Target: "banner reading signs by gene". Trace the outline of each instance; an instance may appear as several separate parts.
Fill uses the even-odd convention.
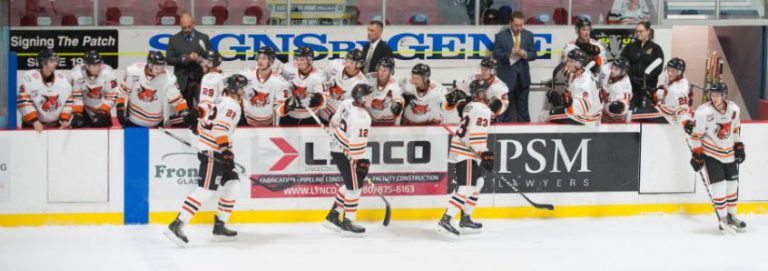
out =
[[[515,184],[522,192],[605,192],[638,191],[640,176],[640,132],[598,132],[554,133],[498,133],[490,135],[490,141],[497,156],[496,170],[504,177]],[[486,184],[482,192],[487,193],[514,193],[504,181],[494,180],[494,185]]]
[[[24,54],[30,53],[36,54],[44,48],[49,48],[60,54],[60,60],[58,68],[65,69],[70,69],[75,65],[83,63],[82,53],[89,50],[96,50],[100,52],[106,64],[114,68],[118,68],[118,30],[65,30],[58,29],[54,30],[14,30],[10,31],[10,41],[11,51]],[[19,56],[17,68],[20,70],[25,70],[37,68],[36,56],[21,55]],[[112,53],[106,55],[103,53]]]
[[[337,169],[330,159],[329,137],[322,129],[313,128],[275,129],[265,129],[253,138],[252,160],[254,172],[251,189],[251,198],[258,198],[329,197],[334,195],[343,182]],[[444,131],[438,127],[422,127],[411,129],[396,128],[374,128],[370,133],[368,149],[371,161],[370,175],[377,189],[386,195],[436,195],[445,193],[447,182],[447,138]],[[368,196],[375,194],[370,185],[366,183],[362,194]]]

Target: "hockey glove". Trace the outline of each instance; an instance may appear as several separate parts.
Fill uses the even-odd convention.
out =
[[[494,153],[490,151],[485,151],[480,154],[481,159],[480,166],[480,167],[488,171],[489,171],[493,170],[495,157]]]
[[[415,95],[411,93],[403,93],[402,95],[404,99],[406,105],[408,105],[413,103],[413,101],[417,99]]]
[[[684,121],[683,126],[684,131],[689,135],[691,135],[693,131],[695,124],[696,123],[692,120],[686,120],[688,121]]]
[[[698,172],[699,171],[703,168],[704,164],[704,158],[703,149],[701,148],[696,148],[698,149],[694,149],[692,153],[692,157],[690,161],[691,166],[693,167],[694,171]]]
[[[358,174],[358,176],[363,176],[363,177],[367,176],[369,169],[370,165],[370,161],[367,159],[357,159],[355,165],[356,163],[356,174]]]
[[[460,102],[466,99],[467,97],[466,93],[460,90],[455,90],[445,95],[446,100],[448,105],[452,107],[457,105]]]
[[[221,160],[221,165],[223,169],[227,171],[231,171],[234,170],[235,165],[234,160],[234,153],[230,150],[228,149],[221,152],[222,159]]]
[[[546,95],[549,103],[554,107],[559,107],[563,105],[562,97],[560,94],[553,90],[549,90]]]
[[[492,97],[488,105],[492,112],[493,112],[496,114],[502,113],[498,111],[502,108],[502,104],[501,100],[495,97]]]
[[[312,108],[320,106],[322,103],[324,98],[322,94],[320,93],[313,93],[310,100],[309,105],[310,108]]]
[[[745,158],[745,145],[741,142],[737,142],[735,143],[734,143],[733,147],[735,154],[735,159],[736,163],[740,164],[744,162]]]
[[[293,96],[286,99],[284,106],[284,113],[288,114],[287,113],[301,107],[301,101],[298,99],[300,98],[294,97]]]
[[[123,104],[119,103],[118,104],[116,107],[116,112],[119,123],[124,127],[128,124],[127,112],[125,111],[125,107]]]
[[[81,113],[77,113],[73,114],[70,120],[70,128],[80,128],[85,126],[85,116]]]
[[[619,115],[623,113],[625,108],[625,104],[623,102],[619,101],[614,101],[609,104],[608,111],[613,114]]]
[[[391,102],[390,106],[390,110],[394,116],[399,116],[401,112],[402,114],[403,107],[401,103],[397,102]]]

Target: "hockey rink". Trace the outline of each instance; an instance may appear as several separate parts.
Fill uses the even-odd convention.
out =
[[[318,223],[290,224],[233,224],[232,228],[239,231],[239,241],[225,243],[211,242],[210,225],[192,225],[185,228],[191,244],[182,249],[163,237],[163,225],[137,226],[64,226],[0,228],[0,270],[288,270],[677,270],[768,270],[765,253],[768,242],[768,216],[751,215],[742,217],[748,224],[748,232],[737,235],[723,235],[716,230],[714,215],[687,216],[677,215],[648,215],[619,218],[484,220],[484,233],[449,239],[436,231],[436,221],[414,222],[393,221],[387,229],[377,223],[363,223],[369,233],[363,238],[342,237],[325,229]]]

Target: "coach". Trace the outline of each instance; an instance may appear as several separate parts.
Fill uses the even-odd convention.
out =
[[[369,73],[375,71],[377,65],[380,60],[385,57],[393,57],[393,53],[385,41],[381,39],[384,24],[380,21],[374,20],[368,24],[367,33],[367,38],[370,42],[363,47],[363,55],[366,56],[364,69],[364,73]]]
[[[529,62],[536,59],[536,51],[532,32],[523,29],[524,15],[520,12],[514,12],[511,16],[509,23],[509,28],[505,27],[495,35],[493,54],[494,58],[500,63],[498,70],[498,76],[502,81],[506,83],[509,89],[508,97],[516,112],[516,118],[512,117],[512,105],[500,117],[500,122],[530,122],[530,117],[528,107],[529,88],[531,83]]]
[[[202,77],[202,70],[197,61],[210,47],[209,36],[194,29],[194,18],[188,13],[184,13],[180,18],[181,31],[171,37],[168,46],[166,54],[168,63],[174,67],[174,73],[177,78],[179,89],[190,107],[196,108],[199,90],[198,84]]]

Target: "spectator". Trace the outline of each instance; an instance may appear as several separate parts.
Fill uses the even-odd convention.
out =
[[[614,2],[612,7],[610,17],[617,17],[623,23],[630,23],[634,22],[638,20],[645,20],[649,18],[649,11],[647,6],[644,1],[636,0],[618,0]]]
[[[514,12],[511,17],[509,23],[509,28],[505,27],[495,35],[493,55],[499,63],[498,77],[509,86],[509,91],[510,104],[514,104],[516,115],[515,121],[520,122],[530,122],[530,118],[528,108],[528,99],[530,83],[530,71],[529,62],[536,59],[536,51],[532,32],[523,29],[524,15],[520,12]],[[511,105],[501,117],[500,121],[505,122],[509,122],[513,121]]]
[[[363,72],[366,73],[374,72],[376,70],[376,66],[382,58],[387,57],[393,58],[393,54],[391,48],[387,45],[386,41],[382,40],[381,37],[383,30],[383,24],[381,21],[373,20],[368,25],[368,32],[367,36],[369,43],[363,47],[363,55],[366,56]],[[370,50],[371,46],[375,49]]]
[[[653,31],[650,26],[650,22],[645,21],[636,25],[635,39],[623,49],[621,56],[628,60],[630,64],[629,75],[633,90],[633,94],[631,106],[634,108],[642,105],[644,99],[648,98],[646,88],[656,88],[658,79],[664,65],[660,65],[655,69],[646,77],[643,72],[651,63],[660,58],[663,64],[664,59],[664,55],[660,46],[652,41],[653,37]]]
[[[199,96],[199,84],[203,74],[200,66],[197,62],[200,58],[210,47],[209,36],[194,29],[194,18],[188,13],[183,13],[180,19],[181,31],[172,36],[169,41],[167,53],[166,51],[168,63],[174,67],[174,71],[179,87],[180,92],[191,108],[196,108],[197,102],[196,100]]]

